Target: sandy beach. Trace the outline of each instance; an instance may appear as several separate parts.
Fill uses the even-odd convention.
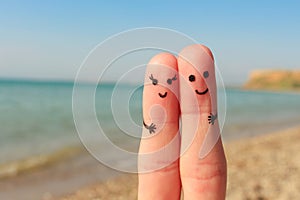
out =
[[[239,200],[244,199],[251,200],[300,199],[300,158],[299,154],[300,150],[300,127],[296,127],[290,129],[252,138],[248,138],[232,142],[225,144],[226,155],[228,162],[228,182],[227,199],[234,200]],[[104,199],[127,200],[136,199],[137,193],[137,186],[138,184],[136,175],[124,175],[104,182],[99,183],[80,189],[72,194],[55,199],[62,200],[93,200]]]
[[[300,156],[298,155],[300,151],[300,127],[296,127],[285,130],[254,137],[246,138],[225,143],[225,149],[228,162],[228,174],[227,199],[239,200],[242,199],[253,200],[300,199]],[[63,160],[48,166],[34,168],[16,175],[8,177],[2,177],[0,180],[0,199],[31,199],[54,200],[97,200],[101,199],[106,200],[132,200],[137,198],[137,175],[121,173],[106,167],[102,165],[84,150]]]

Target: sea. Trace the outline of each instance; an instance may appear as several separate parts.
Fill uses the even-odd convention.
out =
[[[0,80],[0,166],[10,163],[28,159],[34,156],[48,155],[61,149],[76,146],[84,146],[84,143],[78,131],[73,111],[74,107],[72,97],[74,83],[70,82],[51,82],[12,80]],[[225,88],[225,90],[221,90],[217,93],[221,100],[219,103],[222,119],[222,137],[225,142],[265,134],[299,125],[300,119],[300,93],[288,93],[253,91],[248,91],[236,88]],[[123,139],[125,125],[131,122],[138,131],[142,124],[142,95],[143,87],[127,84],[121,85],[116,89],[115,83],[104,83],[96,87],[88,84],[83,84],[80,90],[95,91],[95,97],[94,101],[87,101],[86,104],[94,102],[94,107],[96,119],[109,140],[116,144],[121,148],[137,151],[138,142],[131,142],[139,140],[140,132],[134,133],[131,140],[127,133],[127,139]],[[91,121],[90,117],[82,117],[80,123],[88,126]],[[94,145],[102,146],[102,141],[93,140]],[[97,130],[90,129],[87,134],[97,134]],[[108,150],[103,149],[107,155],[113,157]],[[113,98],[117,90],[118,96]],[[83,108],[82,113],[86,112]]]

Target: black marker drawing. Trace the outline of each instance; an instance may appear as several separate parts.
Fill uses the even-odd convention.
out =
[[[214,125],[215,121],[217,118],[217,112],[214,116],[211,112],[209,116],[208,115],[208,120],[209,124],[210,124]]]
[[[174,77],[170,79],[170,77],[167,81],[167,83],[170,85],[173,83],[171,82],[177,80],[176,74]]]
[[[195,80],[195,76],[194,75],[190,75],[189,77],[189,81],[192,82],[196,81]]]
[[[152,123],[149,125],[147,125],[144,121],[143,119],[143,124],[146,129],[148,129],[150,134],[155,133],[156,125],[153,123]]]
[[[208,87],[205,91],[201,92],[199,92],[196,88],[195,92],[199,95],[203,95],[207,93],[208,91]]]
[[[206,89],[205,90],[201,92],[196,89],[196,91],[195,89],[196,94],[200,95],[204,95],[208,92],[208,88]],[[195,75],[190,75],[189,77],[189,81],[192,82],[194,82],[196,80]],[[204,78],[207,78],[209,75],[208,71],[205,71],[203,74]]]
[[[167,92],[166,92],[163,94],[159,93],[159,95],[161,98],[165,98],[167,96]]]
[[[150,75],[149,78],[152,82],[153,85],[157,85],[158,84],[158,80],[154,78],[152,74],[151,73],[151,77]]]
[[[207,71],[206,70],[203,74],[204,79],[205,78],[209,77],[209,72]]]

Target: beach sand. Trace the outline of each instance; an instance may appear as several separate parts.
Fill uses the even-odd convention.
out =
[[[8,177],[3,176],[0,179],[0,199],[15,199],[13,200],[26,199],[59,200],[97,200],[101,199],[110,200],[136,200],[138,183],[136,174],[126,174],[118,172],[102,165],[83,149],[81,152],[69,153],[69,151],[60,151],[53,156],[47,156],[49,162],[38,162],[39,165],[32,165],[36,162],[29,162],[21,163],[23,167],[18,170],[21,173],[15,173],[17,170],[12,170]],[[227,199],[232,200],[253,200],[300,199],[300,126],[286,130],[249,138],[246,138],[225,143],[225,149],[228,162],[228,180]],[[71,155],[61,161],[65,154]]]
[[[267,200],[286,199],[293,200],[300,199],[300,127],[297,127],[282,131],[252,138],[247,138],[225,144],[225,149],[228,162],[228,182],[227,199],[232,200]],[[113,178],[101,183],[97,183],[78,190],[75,193],[55,199],[62,200],[98,200],[102,199],[109,200],[131,200],[136,199],[138,182],[137,175],[128,174]]]

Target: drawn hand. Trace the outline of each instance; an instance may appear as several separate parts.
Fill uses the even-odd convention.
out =
[[[214,116],[211,112],[209,116],[208,115],[208,120],[209,124],[215,125],[214,124],[214,123],[217,118],[217,114],[215,115]]]
[[[156,126],[154,125],[156,124],[151,123],[151,124],[148,128],[150,134],[153,133],[155,133]]]
[[[148,129],[150,134],[155,133],[155,131],[156,127],[154,123],[152,123],[149,125],[147,125],[143,120],[143,124],[146,129]]]

